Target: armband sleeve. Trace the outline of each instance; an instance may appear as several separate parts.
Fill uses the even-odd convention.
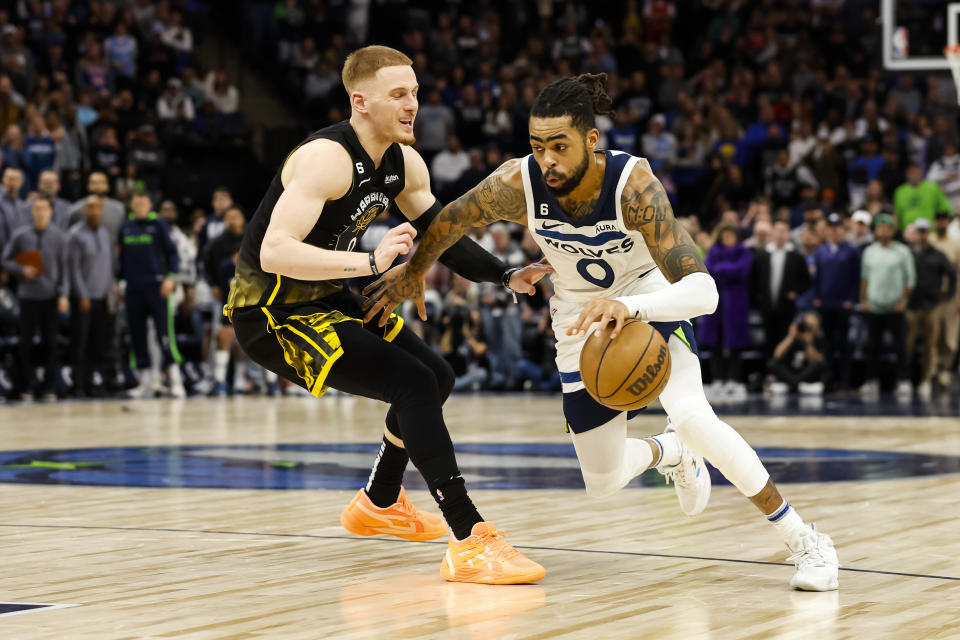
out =
[[[656,321],[663,322],[684,320],[713,313],[717,308],[718,294],[715,282],[708,273],[696,272],[687,275],[676,282],[658,291],[615,298],[627,307],[631,315],[644,321]]]

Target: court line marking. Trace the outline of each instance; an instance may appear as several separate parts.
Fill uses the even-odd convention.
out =
[[[83,606],[79,604],[62,604],[46,603],[24,602],[2,602],[1,604],[18,605],[35,606],[38,608],[30,608],[30,609],[0,613],[0,617],[7,617],[31,613]]]
[[[66,529],[184,533],[292,538],[330,540],[341,540],[416,544],[445,545],[447,541],[411,541],[394,538],[369,537],[338,535],[300,534],[188,529],[136,527],[117,527],[86,525],[48,525],[0,523],[0,527],[11,528]],[[516,549],[613,555],[622,556],[709,561],[758,565],[792,567],[791,563],[674,554],[569,548],[522,545],[514,545]],[[960,577],[924,574],[846,567],[840,566],[839,571],[849,572],[942,580],[960,582]]]

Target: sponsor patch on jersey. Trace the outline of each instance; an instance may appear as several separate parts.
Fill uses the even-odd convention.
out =
[[[389,184],[399,180],[399,176],[395,174],[391,174],[386,176],[384,180],[384,184]]]

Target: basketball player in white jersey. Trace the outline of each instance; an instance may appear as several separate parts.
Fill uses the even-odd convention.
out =
[[[544,88],[533,105],[529,126],[532,155],[507,162],[465,195],[445,207],[431,224],[411,262],[394,269],[369,288],[366,321],[381,313],[381,325],[400,302],[424,297],[424,274],[437,257],[471,228],[503,219],[527,225],[555,270],[551,315],[557,343],[557,361],[563,383],[564,410],[589,495],[611,495],[647,469],[655,466],[675,482],[683,511],[691,515],[702,511],[709,499],[709,477],[700,456],[705,457],[766,516],[786,544],[797,569],[789,584],[801,590],[828,591],[838,587],[838,558],[830,537],[807,525],[782,497],[755,452],[735,430],[718,418],[704,396],[699,360],[688,319],[715,311],[718,292],[691,237],[674,217],[666,193],[645,160],[621,153],[597,150],[599,136],[594,115],[608,110],[610,101],[604,90],[605,74],[560,79]],[[667,338],[672,360],[671,375],[659,398],[669,418],[668,432],[643,440],[626,438],[627,415],[599,405],[586,394],[578,372],[579,355],[589,331],[615,321],[614,336],[629,316],[649,322]]]

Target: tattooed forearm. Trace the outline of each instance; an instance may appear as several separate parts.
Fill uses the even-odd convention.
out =
[[[511,170],[511,165],[505,164],[460,198],[446,206],[431,223],[423,237],[409,267],[415,273],[423,274],[439,257],[444,251],[455,243],[471,228],[488,225],[499,220],[505,220],[526,223],[526,203],[523,190],[510,185],[505,174]]]
[[[643,234],[653,259],[669,281],[674,282],[691,273],[707,271],[698,249],[687,231],[674,216],[667,195],[659,181],[654,179],[640,193],[628,182],[622,193],[622,205],[625,224],[630,229],[639,231]]]

